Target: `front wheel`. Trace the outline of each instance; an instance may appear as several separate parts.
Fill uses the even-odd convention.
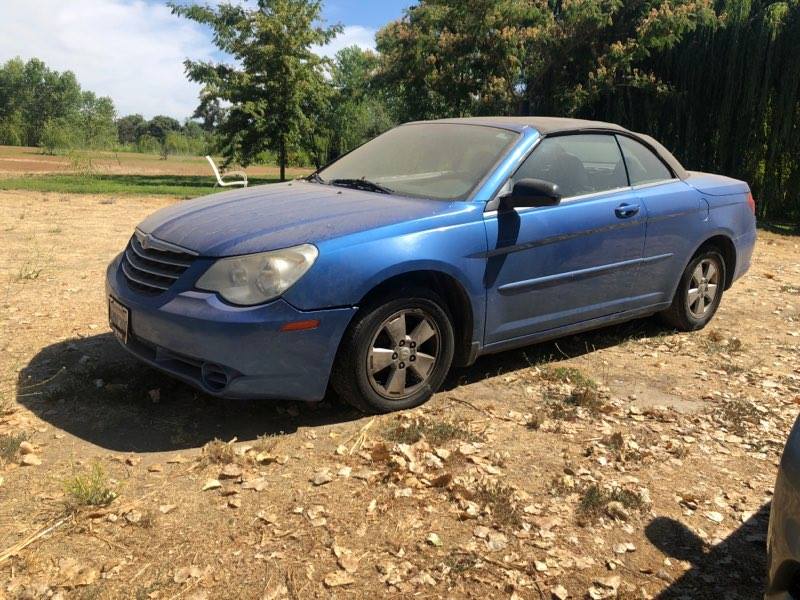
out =
[[[726,267],[723,257],[716,249],[710,248],[700,252],[687,266],[683,274],[671,306],[660,315],[670,325],[681,331],[692,331],[702,329],[712,318],[718,309],[723,293],[726,277]]]
[[[340,346],[332,376],[332,385],[341,398],[362,411],[383,413],[415,407],[427,401],[443,383],[452,362],[454,351],[454,336],[452,322],[443,302],[437,295],[427,290],[414,288],[396,292],[363,307],[349,328]]]

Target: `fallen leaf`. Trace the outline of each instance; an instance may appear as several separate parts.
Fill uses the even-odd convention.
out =
[[[426,542],[431,545],[438,547],[442,546],[442,542],[438,534],[431,532],[426,538]]]
[[[242,469],[234,463],[229,463],[224,466],[220,474],[220,478],[229,479],[234,479],[242,476]]]
[[[351,575],[344,571],[334,571],[336,572],[331,572],[326,575],[323,580],[325,585],[330,588],[348,585],[352,584],[355,581]]]

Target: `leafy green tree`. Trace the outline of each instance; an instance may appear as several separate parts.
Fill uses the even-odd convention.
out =
[[[333,89],[331,97],[331,108],[327,115],[326,123],[329,134],[327,138],[321,137],[318,143],[321,155],[327,153],[327,159],[332,159],[351,150],[395,125],[389,106],[388,92],[377,83],[376,76],[380,65],[379,57],[373,52],[354,46],[341,49],[335,57],[330,72],[330,83]]]
[[[399,101],[395,106],[400,120],[466,116],[478,114],[507,114],[515,111],[519,103],[526,56],[532,43],[538,39],[547,18],[546,3],[517,0],[421,0],[418,5],[412,6],[401,20],[389,24],[377,34],[377,47],[381,55],[382,71],[380,78],[383,85],[391,87]]]
[[[203,84],[207,98],[229,103],[228,114],[218,129],[225,162],[237,161],[244,165],[250,164],[262,151],[271,150],[277,153],[283,181],[289,153],[308,144],[320,127],[318,116],[324,113],[328,104],[329,87],[326,83],[324,69],[330,62],[311,51],[313,46],[326,44],[341,30],[340,26],[327,27],[320,25],[321,2],[317,0],[259,0],[255,8],[229,3],[221,3],[215,7],[169,3],[172,12],[211,28],[214,33],[214,41],[219,49],[234,58],[235,64],[226,64],[187,60],[185,64],[189,79]]]
[[[666,87],[657,74],[647,67],[647,61],[654,52],[662,52],[671,49],[700,25],[717,21],[710,0],[640,0],[633,2],[596,0],[566,3],[553,3],[537,33],[528,43],[528,56],[532,58],[522,71],[526,90],[526,103],[522,110],[534,114],[557,115],[576,115],[622,88],[638,88],[657,93],[664,92]]]
[[[138,139],[138,131],[143,127],[145,120],[141,114],[132,114],[122,117],[117,120],[118,139],[121,144],[126,145],[135,144]]]
[[[81,112],[81,128],[83,135],[83,147],[97,149],[104,149],[113,147],[117,143],[118,137],[117,125],[115,121],[116,113],[112,100],[107,97],[97,97],[91,92],[83,92],[83,106]]]
[[[81,144],[80,133],[76,131],[74,123],[67,119],[63,118],[50,118],[45,122],[41,133],[40,144],[48,154],[67,151],[80,146]]]

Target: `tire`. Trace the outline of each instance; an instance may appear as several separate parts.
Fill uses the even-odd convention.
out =
[[[659,315],[669,325],[682,332],[695,331],[704,328],[713,317],[717,310],[723,296],[726,278],[726,264],[721,254],[716,248],[711,247],[701,250],[688,264],[682,276],[671,306]],[[714,285],[713,294],[708,293]],[[708,274],[713,267],[713,276]]]
[[[445,380],[454,356],[455,340],[452,321],[444,302],[437,294],[423,288],[414,287],[397,290],[363,306],[347,330],[341,343],[333,369],[331,381],[333,387],[342,400],[366,413],[385,413],[412,408],[423,404],[435,393]],[[400,326],[400,315],[405,326]]]

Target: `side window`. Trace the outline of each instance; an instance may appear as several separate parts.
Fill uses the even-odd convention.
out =
[[[672,179],[673,175],[663,162],[649,149],[639,142],[625,136],[618,136],[628,170],[631,185],[636,185]]]
[[[625,168],[619,148],[613,135],[595,134],[581,134],[545,138],[512,177],[513,182],[526,178],[533,178],[548,181],[558,185],[564,198],[626,187],[628,183]]]

